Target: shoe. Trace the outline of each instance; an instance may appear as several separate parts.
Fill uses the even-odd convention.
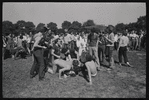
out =
[[[30,75],[30,78],[34,78],[37,74],[37,73],[33,75]]]
[[[99,67],[97,67],[97,71],[101,71],[102,69]]]
[[[44,78],[39,78],[39,81],[44,81],[46,79]]]
[[[111,71],[113,69],[109,68],[108,67],[107,71]]]
[[[129,63],[128,61],[126,64],[128,67],[132,67]]]
[[[123,66],[121,65],[123,64],[119,63],[120,66]]]

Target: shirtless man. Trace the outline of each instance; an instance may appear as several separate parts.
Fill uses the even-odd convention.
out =
[[[80,62],[76,59],[72,59],[70,62],[70,60],[68,61],[61,59],[56,59],[55,61],[54,59],[53,66],[53,72],[52,70],[48,71],[52,73],[52,74],[56,72],[57,68],[57,66],[61,67],[62,69],[59,70],[59,79],[63,79],[61,77],[61,73],[65,71],[68,71],[75,68],[76,67],[78,67],[79,63]]]
[[[87,69],[88,74],[89,78],[89,84],[92,85],[92,75],[93,77],[97,75],[97,71],[95,61],[94,61],[92,56],[90,54],[86,54],[85,58],[86,56],[86,61],[83,63],[81,64],[85,64],[85,66]]]

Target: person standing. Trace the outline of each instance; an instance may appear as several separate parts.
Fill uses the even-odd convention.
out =
[[[39,45],[40,41],[43,37],[44,31],[45,33],[44,27],[40,27],[39,30],[37,27],[37,32],[34,36],[33,38],[35,41],[31,51],[33,52],[34,61],[32,67],[30,71],[30,78],[31,78],[35,77],[39,72],[39,81],[40,81],[44,80],[45,72],[45,67],[43,53],[43,49],[47,49],[45,48],[47,47]]]
[[[143,48],[141,46],[142,42],[143,32],[141,29],[139,33],[138,44],[138,49],[141,50]]]
[[[114,49],[117,50],[118,42],[118,35],[117,32],[114,36],[114,41],[115,39],[114,45]]]
[[[120,38],[118,47],[117,51],[118,51],[119,65],[121,66],[122,62],[122,55],[124,57],[124,61],[127,66],[131,67],[131,65],[129,63],[127,56],[127,47],[129,43],[129,40],[127,36],[126,32],[123,32],[123,34]]]
[[[99,36],[98,50],[98,52],[100,63],[105,64],[106,60],[105,62],[106,59],[104,58],[106,58],[105,55],[106,41],[104,37],[104,33],[100,33]]]
[[[97,65],[97,70],[99,71],[100,70],[100,66],[98,54],[98,37],[97,32],[94,27],[91,31],[91,32],[88,36],[88,40],[87,44],[88,42],[88,47],[90,55],[94,58],[95,58],[95,61]]]
[[[113,69],[115,67],[114,64],[113,54],[114,46],[114,36],[113,29],[114,31],[114,26],[110,25],[108,27],[108,32],[109,30],[108,34],[109,32],[108,37],[105,37],[105,38],[107,42],[106,47],[108,55],[109,68],[107,69],[109,70]]]
[[[3,44],[3,56],[2,56],[5,61],[5,55],[6,47],[7,45],[5,36],[2,36],[3,42],[2,40]]]

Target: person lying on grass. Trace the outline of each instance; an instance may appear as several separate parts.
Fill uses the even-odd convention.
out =
[[[54,59],[53,65],[53,69],[52,71],[49,67],[48,72],[49,72],[53,74],[56,72],[58,65],[61,69],[59,71],[59,79],[63,79],[61,77],[62,72],[69,71],[77,68],[79,64],[79,61],[76,59],[68,60],[68,61],[61,59],[56,59],[55,61]]]

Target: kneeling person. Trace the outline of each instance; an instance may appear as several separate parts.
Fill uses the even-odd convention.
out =
[[[53,71],[49,69],[49,72],[54,73],[56,72],[57,68],[57,66],[61,67],[62,69],[59,70],[59,79],[63,79],[61,77],[61,73],[65,71],[70,71],[70,70],[75,68],[78,67],[79,63],[80,62],[76,59],[72,59],[71,61],[67,61],[62,59],[56,59],[55,61],[54,59],[53,66]],[[74,62],[75,62],[75,63],[74,64]]]

